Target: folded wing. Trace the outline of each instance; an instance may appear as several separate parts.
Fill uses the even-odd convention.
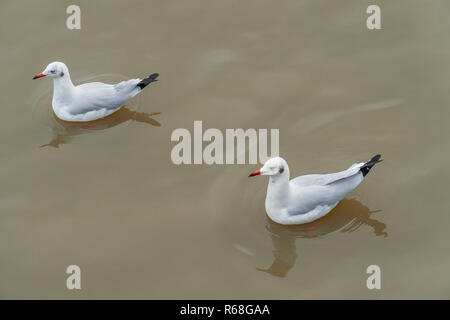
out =
[[[133,79],[121,82],[114,85],[97,82],[88,83],[77,86],[80,98],[76,100],[77,105],[73,106],[72,110],[76,110],[77,113],[84,113],[90,111],[103,109],[112,110],[120,107],[128,100],[135,96],[140,90],[136,85],[139,83],[140,79]]]
[[[340,172],[328,174],[315,174],[300,176],[295,178],[290,181],[291,186],[297,187],[314,186],[314,185],[318,186],[322,186],[330,184],[339,180],[347,178],[359,173],[361,168],[365,163],[355,163],[346,170]]]

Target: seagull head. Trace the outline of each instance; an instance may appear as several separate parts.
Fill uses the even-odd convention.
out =
[[[289,171],[287,163],[283,158],[279,157],[275,157],[266,161],[264,165],[261,169],[255,171],[248,176],[251,177],[259,175],[267,175],[273,177],[288,175],[289,175]]]
[[[60,62],[51,62],[45,69],[42,73],[40,73],[33,77],[33,79],[36,79],[47,76],[51,78],[56,79],[61,78],[69,74],[68,68],[67,67],[64,63]]]

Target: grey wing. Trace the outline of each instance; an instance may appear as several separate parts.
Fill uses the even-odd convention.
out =
[[[315,174],[300,176],[290,180],[290,184],[295,187],[308,186],[318,185],[319,186],[330,184],[338,180],[346,178],[352,176],[356,174],[360,171],[360,167],[365,163],[355,163],[346,170],[340,172],[328,174]]]
[[[123,93],[127,93],[135,91],[137,87],[137,84],[143,79],[129,79],[131,80],[123,81],[114,85],[114,88],[119,92]],[[139,93],[139,88],[138,91]]]
[[[311,186],[299,188],[291,193],[287,208],[288,213],[291,215],[305,214],[310,212],[316,209],[321,206],[325,208],[327,207],[331,208],[335,206],[338,201],[340,200],[333,191],[334,188],[327,185],[321,186],[320,184]]]
[[[77,113],[81,113],[94,110],[107,109],[116,109],[124,104],[128,100],[135,96],[140,90],[136,85],[141,80],[137,79],[131,79],[133,80],[124,81],[114,85],[97,82],[88,83],[77,86],[80,94],[80,98],[77,107]]]
[[[363,163],[353,165],[346,170],[340,172],[328,174],[317,174],[302,176],[295,178],[290,181],[292,193],[290,198],[288,210],[289,214],[300,214],[307,213],[313,210],[322,209],[326,211],[330,210],[362,181],[363,177],[360,168]]]

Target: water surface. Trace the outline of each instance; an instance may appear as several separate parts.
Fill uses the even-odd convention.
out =
[[[0,298],[276,298],[295,299],[324,298],[450,298],[450,257],[448,253],[450,215],[449,184],[449,130],[450,25],[448,1],[377,1],[382,10],[382,30],[370,31],[365,26],[367,1],[203,1],[79,1],[82,14],[81,30],[68,30],[65,26],[67,1],[1,1],[0,6],[1,71],[0,170]],[[267,220],[264,208],[267,177],[246,178],[258,165],[175,166],[170,159],[170,133],[177,128],[193,129],[193,120],[203,120],[203,128],[280,128],[280,154],[288,161],[292,175],[338,171],[381,152],[385,161],[376,166],[362,183],[326,217],[308,226],[282,227]],[[67,63],[74,84],[100,77],[110,83],[159,72],[161,76],[117,114],[93,124],[71,124],[55,119],[51,112],[51,80],[30,80],[54,59]],[[70,291],[65,288],[65,268],[72,263],[82,267],[82,291]],[[366,268],[374,263],[382,269],[382,290],[366,289]]]

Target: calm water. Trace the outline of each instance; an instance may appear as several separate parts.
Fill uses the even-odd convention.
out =
[[[132,1],[79,1],[82,14],[81,30],[71,31],[65,27],[67,1],[4,1],[0,3],[1,70],[0,175],[0,298],[373,298],[450,298],[450,257],[448,249],[450,220],[448,127],[450,91],[449,1],[377,1],[382,11],[382,31],[368,31],[365,25],[367,1]],[[375,167],[366,180],[326,217],[308,226],[286,227],[273,224],[266,217],[264,207],[267,177],[248,179],[247,175],[260,166],[250,165],[176,166],[170,161],[170,133],[177,128],[193,129],[193,120],[202,120],[204,128],[280,128],[280,153],[289,163],[292,176],[341,170],[381,152],[385,161]],[[30,80],[54,59],[68,64],[74,84],[91,81],[113,82],[160,72],[160,81],[151,85],[113,117],[91,124],[71,124],[55,119],[51,111],[52,82],[48,79]],[[74,263],[82,269],[82,291],[67,291],[65,268]],[[366,289],[367,265],[380,265],[382,273],[382,290]]]

